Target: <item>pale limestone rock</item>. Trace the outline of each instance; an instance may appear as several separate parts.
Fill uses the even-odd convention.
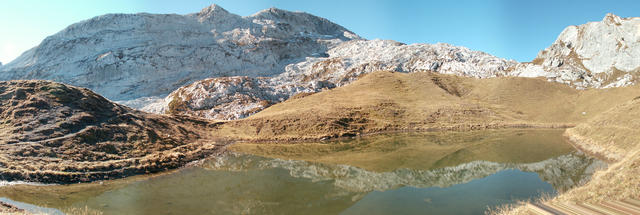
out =
[[[570,26],[566,28],[552,45],[538,54],[538,59],[548,72],[557,74],[554,81],[570,84],[578,88],[598,88],[619,87],[633,84],[639,75],[640,69],[640,18],[621,18],[612,14],[607,14],[601,22],[592,22],[578,26]]]
[[[42,43],[1,68],[0,73],[0,80],[23,79],[46,79],[89,88],[112,100],[129,100],[144,97],[165,96],[177,88],[197,80],[214,77],[237,76],[262,77],[274,76],[283,72],[286,65],[303,61],[308,57],[318,53],[324,53],[341,42],[359,38],[358,36],[340,26],[325,19],[301,12],[291,12],[273,8],[261,11],[251,16],[243,17],[230,13],[215,4],[197,13],[185,15],[167,14],[107,14],[74,24],[59,32],[46,38]]]
[[[531,63],[524,63],[498,58],[489,54],[447,44],[404,44],[389,40],[365,40],[338,25],[306,13],[294,12],[271,8],[246,17],[234,15],[215,4],[196,13],[187,15],[157,14],[110,14],[93,18],[70,26],[62,31],[45,39],[40,45],[26,52],[17,59],[0,68],[0,80],[13,79],[48,79],[89,88],[111,99],[134,108],[157,113],[167,113],[171,101],[183,105],[181,113],[213,119],[236,119],[246,117],[271,105],[285,100],[296,94],[316,92],[348,84],[364,74],[380,70],[403,72],[433,72],[480,78],[508,76],[531,77],[545,77],[549,80],[567,84],[579,89],[620,87],[635,84],[640,66],[640,18],[621,18],[608,13],[603,21],[567,27],[550,47],[539,53],[538,58]]]
[[[274,77],[260,79],[248,77],[215,78],[198,81],[193,84],[182,87],[170,94],[166,99],[148,105],[141,110],[163,113],[175,108],[169,108],[170,103],[174,101],[178,104],[185,104],[176,113],[187,114],[212,119],[232,120],[246,117],[263,109],[272,104],[281,102],[298,93],[316,92],[341,86],[356,80],[361,75],[380,70],[388,70],[400,72],[434,72],[481,78],[499,77],[508,75],[509,68],[519,66],[517,62],[503,59],[481,52],[441,43],[437,44],[416,44],[408,45],[388,40],[353,40],[338,45],[327,52],[327,56],[319,57],[308,57],[303,62],[287,65],[284,73]]]
[[[388,70],[400,72],[421,72],[426,71],[480,78],[487,78],[505,76],[532,77],[544,77],[551,81],[567,84],[579,89],[621,87],[633,84],[640,65],[638,38],[638,27],[640,18],[622,19],[609,13],[602,22],[596,22],[578,26],[569,26],[561,33],[556,42],[539,54],[537,60],[531,63],[520,63],[495,57],[485,53],[447,44],[414,44],[408,45],[389,40],[364,40],[358,39],[339,43],[324,54],[315,54],[308,57],[303,61],[286,65],[283,73],[261,81],[260,88],[229,94],[232,98],[239,93],[251,97],[253,102],[265,100],[271,103],[277,103],[301,92],[315,92],[348,84],[364,74],[380,70]],[[220,110],[204,116],[220,119],[237,119],[237,116],[248,116],[246,110],[239,101],[231,105],[223,103],[208,103],[208,107],[219,110],[223,107],[238,110],[241,114],[226,110],[227,114],[219,114]],[[168,103],[174,98],[168,98],[161,103],[152,104],[142,110],[166,112]],[[610,41],[621,41],[625,38],[632,38],[623,49]],[[225,91],[217,91],[204,94],[214,97],[224,96]],[[250,103],[251,110],[267,108]],[[254,97],[260,90],[265,96],[260,99]],[[180,97],[185,99],[194,95]],[[600,43],[599,38],[603,38],[604,42]],[[196,93],[204,93],[197,91],[188,91]]]

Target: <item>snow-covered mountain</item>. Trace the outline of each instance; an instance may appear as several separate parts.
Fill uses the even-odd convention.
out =
[[[197,13],[185,15],[165,14],[107,14],[74,24],[59,32],[46,38],[40,45],[27,51],[15,60],[2,67],[0,73],[0,80],[23,79],[46,79],[89,88],[113,100],[126,100],[152,96],[164,96],[181,86],[204,78],[242,75],[251,77],[272,76],[282,73],[286,65],[303,61],[305,57],[326,55],[327,50],[344,41],[360,38],[358,36],[340,26],[325,19],[301,12],[291,12],[273,8],[261,11],[251,16],[243,17],[230,13],[215,4]]]

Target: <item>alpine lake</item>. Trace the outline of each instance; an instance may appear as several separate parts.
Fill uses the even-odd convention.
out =
[[[237,143],[230,146],[228,151],[218,156],[197,162],[183,168],[159,174],[136,176],[123,179],[70,185],[8,184],[0,187],[0,200],[37,214],[63,214],[67,213],[94,214],[482,214],[489,209],[545,196],[550,197],[587,182],[596,170],[606,167],[606,163],[578,151],[565,140],[562,129],[507,129],[464,132],[424,132],[381,134],[357,138],[313,143]]]

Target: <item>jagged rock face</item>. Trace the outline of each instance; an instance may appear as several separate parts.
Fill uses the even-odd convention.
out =
[[[182,87],[170,94],[169,98],[171,98],[167,105],[168,109],[162,111],[168,113],[182,113],[206,118],[219,119],[233,119],[242,118],[268,107],[277,96],[269,94],[269,88],[263,80],[244,76],[242,77],[232,77],[207,79]]]
[[[639,73],[640,42],[640,18],[623,19],[610,14],[603,21],[568,27],[553,45],[540,53],[537,59],[532,63],[520,63],[495,57],[485,53],[445,44],[415,44],[409,45],[387,40],[353,40],[341,43],[327,51],[327,56],[310,57],[303,61],[285,66],[285,72],[270,79],[256,80],[258,88],[250,90],[245,88],[243,92],[234,92],[234,96],[251,92],[246,95],[254,100],[264,100],[274,103],[285,100],[296,94],[315,92],[348,84],[362,75],[375,71],[386,70],[401,72],[414,72],[427,71],[480,78],[486,78],[504,76],[533,77],[545,77],[549,80],[568,84],[580,89],[618,87],[632,84]],[[249,114],[241,106],[229,105],[222,103],[207,103],[212,111],[230,107],[238,108],[241,113],[236,113],[197,115],[218,119],[239,119]],[[189,103],[185,98],[194,97],[201,98],[209,96],[216,98],[221,97],[222,90],[207,92],[182,89],[178,91],[189,92],[177,99]],[[143,108],[143,110],[165,113],[169,109],[168,104],[175,99],[175,93],[166,99]],[[177,111],[173,113],[193,113],[195,109],[187,107],[187,111]],[[264,106],[250,105],[252,111]],[[226,86],[233,90],[238,86]],[[265,95],[256,99],[255,95]],[[254,93],[263,90],[262,94]]]
[[[0,80],[31,79],[46,79],[89,88],[113,100],[127,100],[150,96],[164,96],[179,87],[197,80],[214,77],[229,76],[272,76],[282,73],[286,65],[302,61],[308,56],[321,55],[338,43],[359,37],[340,26],[327,20],[304,13],[287,11],[276,9],[267,9],[246,18],[230,13],[218,6],[214,5],[204,9],[198,13],[185,15],[165,14],[110,14],[97,17],[72,25],[58,33],[48,37],[38,46],[24,53],[17,59],[2,67],[0,74]]]
[[[421,72],[426,71],[480,78],[507,76],[512,68],[520,64],[514,61],[506,60],[481,52],[441,43],[437,44],[416,44],[408,45],[388,40],[352,40],[338,45],[327,52],[328,56],[320,57],[310,57],[302,62],[286,66],[285,72],[275,77],[260,79],[248,77],[218,78],[203,80],[187,86],[182,87],[172,93],[165,99],[142,108],[146,111],[161,113],[174,113],[194,115],[212,119],[223,119],[227,120],[242,118],[266,108],[269,104],[278,103],[300,93],[312,93],[345,85],[368,73],[383,70],[402,72]],[[175,108],[175,104],[180,104],[179,108]]]
[[[339,86],[350,82],[363,74],[383,70],[402,72],[408,72],[429,71],[441,73],[480,78],[486,78],[506,75],[509,67],[515,66],[518,62],[498,58],[483,52],[473,51],[463,47],[459,47],[441,43],[435,44],[414,44],[408,45],[388,40],[374,40],[368,41],[358,40],[342,43],[328,52],[329,56],[322,58],[310,58],[303,62],[287,66],[287,72],[277,77],[282,79],[291,78],[297,78],[301,81],[318,80],[332,82]]]
[[[86,181],[160,171],[170,168],[174,168],[212,153],[215,146],[205,143],[207,122],[145,113],[112,102],[87,89],[46,81],[12,81],[0,83],[0,153],[0,179],[11,181],[15,180],[64,183]]]
[[[601,22],[593,22],[578,26],[568,26],[551,46],[540,52],[534,62],[550,68],[546,70],[553,74],[552,80],[570,84],[580,88],[605,88],[626,86],[634,83],[640,73],[640,36],[640,18],[621,18],[612,14],[607,14]]]
[[[275,83],[273,79],[267,78],[255,78],[244,76],[239,77],[227,77],[213,78],[197,81],[192,84],[179,88],[164,99],[153,99],[146,101],[139,101],[140,109],[146,112],[167,114],[188,115],[201,117],[209,119],[228,120],[232,120],[244,118],[256,113],[272,105],[283,101],[296,94],[317,92],[323,89],[334,88],[336,85],[325,81],[313,81],[310,83],[303,83],[292,81],[283,84]],[[130,101],[127,103],[134,103]]]
[[[549,80],[569,84],[577,88],[601,88],[625,86],[634,83],[639,69],[640,18],[623,19],[610,14],[602,21],[567,28],[553,45],[541,52],[533,63],[520,63],[495,57],[485,53],[445,44],[404,44],[387,40],[364,40],[340,26],[310,14],[273,9],[268,9],[247,17],[231,14],[215,4],[198,13],[185,15],[115,14],[101,16],[75,24],[43,41],[40,45],[26,52],[16,60],[0,68],[0,79],[47,79],[90,88],[111,99],[135,108],[156,113],[187,114],[206,118],[231,120],[245,117],[299,93],[311,93],[345,85],[370,72],[381,70],[404,72],[427,71],[480,78],[504,76],[545,77]]]

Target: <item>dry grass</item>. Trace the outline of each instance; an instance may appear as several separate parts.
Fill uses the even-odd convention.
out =
[[[474,130],[490,128],[525,127],[556,127],[571,126],[583,122],[621,102],[629,100],[640,93],[640,87],[630,87],[600,90],[577,90],[562,84],[549,82],[543,79],[521,78],[504,78],[478,79],[431,73],[398,73],[381,71],[369,74],[349,85],[299,98],[294,98],[273,106],[246,119],[228,122],[214,130],[215,136],[252,141],[318,139],[358,135],[378,132],[420,130]]]
[[[169,116],[143,113],[114,103],[86,89],[47,81],[12,81],[0,83],[0,179],[12,181],[17,180],[50,183],[71,183],[118,178],[132,175],[157,172],[180,167],[186,163],[206,157],[220,150],[207,130],[216,125],[214,122],[180,116]]]
[[[636,86],[608,89],[577,90],[562,84],[549,82],[542,79],[520,78],[505,78],[477,79],[428,73],[408,73],[378,72],[370,74],[347,86],[284,102],[273,106],[247,119],[224,124],[213,132],[217,135],[250,141],[315,139],[331,137],[351,136],[369,133],[403,130],[470,130],[490,128],[520,127],[545,127],[579,125],[565,132],[567,136],[576,142],[577,146],[588,151],[599,153],[615,162],[608,169],[595,174],[592,181],[548,201],[599,201],[603,199],[640,198],[640,149],[637,144],[640,139],[640,103],[640,87]],[[298,158],[321,161],[340,159],[339,153],[325,153],[345,146],[307,146],[305,151],[294,150],[288,146],[274,146],[246,143],[233,148],[255,153],[260,152],[274,156],[290,156],[298,154]],[[495,212],[504,213],[527,213],[521,206],[512,206]],[[348,161],[366,168],[366,162],[361,164],[355,156]],[[362,153],[366,157],[380,155]]]
[[[591,182],[584,186],[573,190],[563,195],[559,196],[559,200],[584,201],[594,202],[608,199],[612,199],[616,200],[628,198],[640,198],[640,121],[638,120],[640,116],[640,100],[634,98],[633,100],[613,108],[598,116],[586,123],[581,124],[574,128],[568,130],[566,134],[575,138],[577,144],[584,147],[587,151],[595,152],[609,158],[614,162],[607,170],[597,173]]]
[[[617,162],[608,169],[595,175],[593,180],[586,185],[563,194],[551,201],[579,200],[594,201],[605,198],[639,197],[640,149],[637,144],[640,137],[638,118],[640,112],[638,96],[640,92],[639,86],[597,90],[577,90],[562,84],[549,82],[543,79],[521,78],[505,78],[477,79],[430,73],[397,73],[384,71],[369,74],[346,86],[306,96],[300,96],[270,107],[246,119],[219,123],[138,113],[113,106],[119,113],[105,123],[94,125],[102,129],[90,131],[123,131],[128,134],[141,136],[145,141],[124,141],[118,145],[136,148],[121,148],[132,156],[109,161],[111,148],[96,148],[103,144],[114,144],[109,138],[98,135],[78,135],[60,129],[59,139],[30,140],[65,144],[71,148],[55,153],[68,156],[68,160],[50,156],[50,149],[63,149],[52,147],[33,147],[26,143],[4,144],[7,148],[0,161],[6,163],[3,174],[22,179],[82,181],[155,171],[178,167],[186,162],[214,152],[216,147],[203,141],[210,137],[236,140],[261,141],[318,139],[355,136],[379,132],[419,130],[458,130],[463,131],[493,128],[524,127],[556,127],[578,125],[566,134],[577,141],[577,145],[609,157]],[[31,135],[4,136],[17,127],[16,120],[25,121],[20,125],[31,126],[32,118],[44,110],[22,105],[18,117],[9,122],[0,122],[0,140],[13,143],[20,138],[35,138]],[[306,159],[331,160],[341,157],[334,147],[308,146],[313,154]],[[52,87],[50,97],[30,97],[33,98],[54,99],[60,104],[80,102]],[[429,151],[435,148],[410,147],[388,155],[392,157],[412,156],[411,151]],[[268,147],[256,145],[237,145],[255,151],[269,151]],[[168,131],[172,136],[144,133],[145,129]],[[175,137],[188,137],[193,143],[174,141]],[[378,152],[366,152],[360,157],[381,156]],[[111,175],[91,175],[92,172],[100,173],[112,170]],[[21,92],[16,91],[17,101],[25,101]],[[87,110],[98,106],[88,105],[73,110]],[[41,105],[40,100],[29,100],[28,105]],[[367,167],[355,157],[350,162]],[[92,158],[72,150],[103,157]],[[430,168],[434,162],[429,160],[424,168]],[[87,142],[87,138],[96,144],[78,144]],[[45,128],[36,123],[35,129]],[[354,145],[335,146],[350,148]],[[270,151],[275,153],[284,150],[278,149]],[[43,121],[42,126],[52,125]],[[4,104],[1,108],[13,108]],[[74,128],[73,132],[84,133]],[[93,111],[102,115],[104,111]],[[72,124],[80,121],[71,119]],[[99,99],[91,101],[105,102]]]
[[[611,163],[607,169],[598,172],[593,176],[592,180],[583,186],[578,187],[547,201],[552,202],[585,202],[596,203],[606,200],[618,200],[632,198],[640,198],[640,123],[640,99],[636,98],[612,108],[582,124],[567,130],[565,134],[580,148],[608,159]],[[499,211],[502,214],[516,214],[524,209],[520,207],[512,210]]]
[[[542,196],[536,199],[530,199],[522,201],[519,201],[514,204],[508,204],[502,205],[496,208],[489,208],[485,212],[485,214],[489,215],[490,214],[501,214],[524,215],[528,215],[532,214],[528,211],[527,205],[529,204],[536,203],[540,203],[549,201],[554,197],[552,197],[547,193],[543,193]]]

